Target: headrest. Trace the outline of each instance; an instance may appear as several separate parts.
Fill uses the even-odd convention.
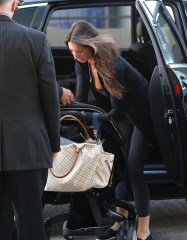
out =
[[[144,41],[148,39],[149,39],[149,35],[145,26],[142,20],[142,19],[139,18],[137,23],[137,27],[136,32],[138,40],[142,41],[142,40]]]

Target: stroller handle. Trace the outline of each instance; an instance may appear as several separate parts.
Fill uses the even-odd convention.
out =
[[[73,111],[75,110],[70,111],[66,111],[64,109],[61,113],[61,117],[67,115],[72,115],[82,120],[83,121],[88,121],[88,122],[90,121],[91,123],[93,116],[93,115],[95,112],[78,111]],[[109,121],[110,119],[110,118],[109,114],[105,113],[98,113],[99,115],[98,114],[98,119],[102,122]]]

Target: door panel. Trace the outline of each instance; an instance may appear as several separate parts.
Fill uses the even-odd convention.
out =
[[[186,162],[187,156],[187,106],[187,64],[172,64],[167,67],[169,67],[168,71],[176,97],[176,104],[178,115],[178,126],[181,136],[181,143],[180,143],[182,150],[184,162],[183,160],[183,169],[185,182],[187,182],[187,160]],[[177,164],[176,166],[177,170],[179,167]]]
[[[162,155],[167,167],[169,173],[175,181],[175,182],[179,184],[183,183],[183,167],[184,169],[183,162],[179,160],[184,158],[180,156],[182,153],[181,145],[180,141],[181,137],[177,132],[176,119],[174,115],[174,110],[172,104],[167,105],[166,100],[163,96],[163,89],[167,96],[167,88],[162,82],[158,67],[156,67],[152,76],[150,84],[150,99],[152,116],[154,125],[156,132],[157,137],[159,146],[161,150]],[[169,108],[166,108],[166,104]],[[170,101],[170,97],[168,100]],[[164,86],[164,90],[163,87]]]

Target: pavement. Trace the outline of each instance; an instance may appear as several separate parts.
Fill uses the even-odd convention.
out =
[[[152,235],[155,240],[187,240],[187,202],[183,199],[176,199],[178,200],[172,199],[174,200],[151,200],[151,220],[150,227]],[[69,205],[52,205],[46,204],[44,208],[44,219],[54,214],[56,214],[65,210],[68,209]],[[51,231],[51,235],[50,240],[65,240],[62,236],[62,223],[58,223],[53,225],[53,227]],[[85,237],[73,237],[73,240],[95,240],[95,236],[87,236]]]

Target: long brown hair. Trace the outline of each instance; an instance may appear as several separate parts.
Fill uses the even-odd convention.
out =
[[[99,74],[102,78],[105,86],[108,92],[112,95],[120,99],[123,97],[123,88],[120,84],[116,77],[115,62],[116,58],[120,55],[119,50],[113,37],[106,35],[101,35],[93,25],[83,20],[78,21],[74,22],[66,38],[66,44],[68,47],[68,42],[71,42],[77,44],[83,45],[89,47],[93,49],[94,55],[95,66]]]

